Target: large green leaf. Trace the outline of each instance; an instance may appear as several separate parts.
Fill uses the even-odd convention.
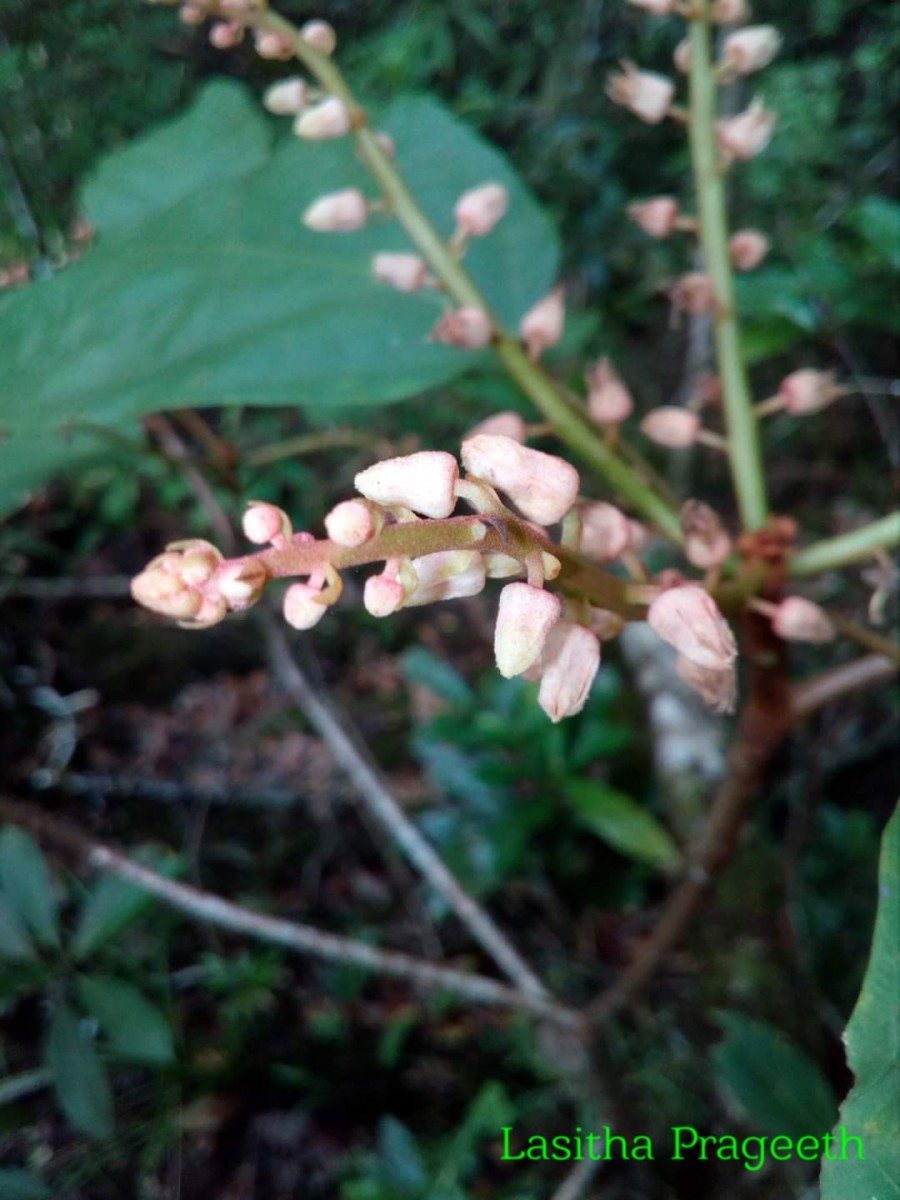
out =
[[[27,1171],[13,1168],[0,1168],[0,1200],[47,1200],[51,1195],[50,1189],[36,1176]]]
[[[671,836],[655,817],[630,796],[601,782],[573,778],[566,781],[565,791],[579,822],[625,856],[666,869],[673,869],[681,863],[681,855]]]
[[[315,234],[301,225],[300,214],[319,194],[350,186],[374,189],[346,139],[309,145],[292,138],[275,141],[254,99],[234,83],[211,83],[187,114],[105,161],[85,191],[85,206],[99,232],[91,253],[47,282],[0,296],[0,339],[5,373],[0,389],[0,511],[18,502],[51,471],[81,461],[104,446],[90,426],[129,428],[141,414],[173,407],[240,404],[300,405],[321,421],[354,407],[398,400],[452,378],[485,358],[430,343],[426,336],[445,304],[439,292],[404,295],[372,280],[369,264],[374,251],[409,248],[398,222],[374,219],[368,229],[348,234]],[[553,283],[559,258],[554,229],[505,160],[431,99],[407,96],[394,102],[378,122],[394,136],[401,168],[424,207],[444,233],[451,233],[453,201],[462,189],[492,178],[510,190],[510,212],[490,237],[475,240],[466,263],[503,318],[513,321]]]
[[[831,1156],[822,1159],[821,1200],[896,1200],[900,1195],[900,808],[896,809],[883,838],[879,877],[879,903],[870,959],[859,998],[845,1032],[848,1060],[855,1076],[855,1085],[841,1108]],[[857,1143],[846,1141],[846,1155],[841,1157],[842,1138],[859,1138],[865,1158],[859,1159]]]
[[[0,894],[0,959],[7,959],[17,961],[32,960],[36,958],[35,948],[29,936],[28,931],[18,911],[3,894]]]
[[[830,1086],[815,1063],[776,1028],[764,1021],[755,1020],[738,1013],[724,1012],[717,1015],[726,1035],[712,1055],[718,1077],[734,1103],[755,1126],[772,1136],[785,1135],[797,1139],[809,1136],[819,1137],[832,1126],[836,1110],[836,1101]]]
[[[83,900],[71,944],[71,953],[77,959],[84,959],[117,937],[142,916],[157,902],[149,892],[115,876],[105,875],[96,880]],[[153,847],[138,847],[134,855],[139,862],[173,878],[180,870],[180,861],[175,854],[162,855]]]
[[[37,844],[27,833],[13,826],[6,826],[0,834],[0,884],[9,900],[41,945],[56,949],[60,946],[57,904],[52,881],[45,857]]]
[[[174,1049],[169,1024],[162,1012],[134,987],[120,980],[91,975],[80,977],[76,984],[78,995],[85,1008],[97,1021],[119,1055],[135,1061],[158,1065],[171,1062],[174,1057]]]
[[[77,1016],[68,1004],[60,1003],[55,1007],[51,1020],[45,1050],[45,1061],[53,1076],[53,1082],[63,1110],[72,1123],[90,1136],[100,1138],[110,1136],[113,1130],[113,1108],[112,1095],[106,1072],[92,1044],[82,1034]]]

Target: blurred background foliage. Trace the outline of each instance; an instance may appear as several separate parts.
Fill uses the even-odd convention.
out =
[[[17,960],[0,987],[0,1195],[41,1195],[40,1170],[56,1192],[92,1200],[144,1194],[152,1177],[166,1196],[295,1196],[303,1200],[543,1200],[560,1172],[499,1162],[496,1131],[504,1124],[553,1135],[586,1120],[568,1081],[565,1046],[548,1045],[528,1021],[410,997],[344,969],[316,967],[143,913],[99,957],[102,979],[128,980],[157,1001],[171,1027],[176,1060],[155,1071],[106,1054],[118,1082],[115,1135],[85,1140],[60,1123],[51,1083],[75,1127],[86,1133],[63,1054],[24,1092],[21,1077],[42,1067],[50,1015],[84,999],[68,949],[89,900],[77,879],[55,873],[63,949]],[[127,845],[155,842],[178,847],[183,875],[248,904],[417,952],[466,953],[465,937],[379,848],[305,725],[266,679],[260,644],[240,621],[196,637],[134,620],[115,599],[37,600],[15,590],[30,575],[67,577],[133,571],[167,539],[210,532],[182,470],[138,437],[106,442],[90,468],[44,492],[0,533],[7,597],[0,622],[3,777]],[[317,629],[315,671],[362,730],[429,837],[553,983],[584,999],[613,976],[648,930],[646,908],[660,899],[678,854],[666,829],[683,819],[651,770],[651,732],[626,663],[612,648],[585,715],[557,729],[533,705],[534,685],[498,679],[490,666],[490,619],[476,607],[374,621],[349,606]],[[874,908],[878,836],[896,792],[897,764],[887,702],[868,696],[802,730],[785,750],[740,859],[652,999],[610,1031],[597,1060],[617,1130],[665,1139],[672,1123],[750,1134],[793,1130],[798,1108],[826,1117],[849,1083],[839,1038],[862,979]],[[685,329],[671,326],[663,284],[684,269],[683,250],[645,239],[622,215],[629,199],[683,189],[687,155],[668,129],[643,127],[607,102],[602,80],[623,56],[665,71],[676,29],[611,0],[568,5],[536,0],[333,0],[316,7],[284,3],[291,18],[326,17],[338,28],[342,62],[363,99],[387,102],[396,91],[429,91],[506,153],[560,227],[573,321],[553,368],[576,379],[584,354],[612,353],[645,407],[677,393],[684,371]],[[758,396],[794,366],[815,365],[875,380],[895,377],[900,240],[896,183],[900,97],[888,85],[900,56],[900,7],[886,2],[756,0],[755,18],[775,22],[786,38],[782,58],[753,85],[781,115],[773,147],[735,176],[734,222],[767,230],[776,247],[766,268],[740,282]],[[166,10],[123,0],[0,1],[0,267],[25,260],[40,280],[77,249],[78,187],[106,153],[183,109],[210,76],[236,76],[258,92],[284,68],[259,62],[247,46],[223,55]],[[250,495],[283,503],[314,527],[373,453],[452,442],[482,415],[521,403],[508,384],[485,365],[437,395],[359,417],[356,441],[331,443],[298,412],[229,410],[213,416],[214,445],[187,437],[225,508]],[[877,515],[885,497],[885,460],[897,470],[896,416],[879,389],[820,415],[814,429],[776,418],[769,427],[771,482],[780,507],[828,533],[827,500],[846,521]],[[612,1166],[603,1194],[613,1200],[813,1197],[813,1172],[794,1162],[759,1174],[663,1161]],[[851,606],[866,594],[856,578],[828,576],[819,597]],[[721,471],[697,463],[689,485],[710,500],[725,497]],[[795,1084],[781,1108],[758,1082],[758,1059]],[[100,696],[74,738],[70,695]],[[293,437],[311,438],[306,453],[270,454]]]

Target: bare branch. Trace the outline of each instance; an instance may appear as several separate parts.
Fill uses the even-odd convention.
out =
[[[827,705],[857,690],[861,690],[892,678],[897,672],[897,666],[891,659],[878,655],[867,655],[827,671],[797,685],[792,689],[792,722],[799,723]]]

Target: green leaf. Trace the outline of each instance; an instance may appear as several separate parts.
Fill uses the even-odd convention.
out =
[[[897,1135],[900,1106],[900,888],[900,806],[884,831],[879,876],[879,903],[870,958],[858,1001],[845,1031],[848,1062],[855,1075],[855,1085],[841,1107],[836,1137],[845,1129],[848,1136],[861,1138],[865,1158],[860,1161],[851,1142],[845,1158],[823,1159],[821,1181],[821,1200],[869,1200],[896,1200],[900,1195],[900,1139]]]
[[[92,975],[77,978],[76,988],[83,1006],[98,1022],[102,1030],[110,1040],[113,1050],[121,1056],[135,1061],[157,1065],[171,1062],[174,1057],[174,1048],[169,1024],[162,1012],[134,987],[119,980]]]
[[[36,952],[27,930],[18,913],[3,895],[0,895],[0,959],[17,960],[35,960]]]
[[[57,906],[53,883],[45,858],[36,842],[24,831],[14,826],[7,826],[0,834],[0,883],[11,903],[31,930],[39,943],[45,947],[58,948],[60,944]]]
[[[473,694],[467,683],[449,663],[423,647],[412,647],[402,654],[403,670],[408,679],[424,685],[440,697],[458,705],[466,705],[472,701]]]
[[[785,1135],[796,1139],[805,1136],[822,1136],[834,1123],[836,1100],[830,1086],[815,1063],[776,1028],[765,1022],[751,1019],[738,1013],[722,1012],[717,1017],[727,1036],[711,1053],[718,1077],[747,1119],[770,1135]]]
[[[422,1156],[415,1138],[406,1126],[392,1117],[386,1115],[378,1124],[378,1146],[381,1162],[381,1173],[384,1181],[393,1187],[398,1197],[417,1196],[427,1183],[427,1172]]]
[[[82,1036],[77,1015],[65,1002],[54,1007],[45,1049],[45,1061],[53,1076],[54,1085],[63,1111],[73,1124],[91,1137],[102,1138],[111,1136],[113,1129],[113,1106],[112,1095],[107,1075],[93,1045]]]
[[[602,783],[589,780],[570,779],[565,782],[565,791],[579,822],[625,856],[665,869],[675,868],[681,863],[681,854],[671,837],[661,824],[632,797]]]
[[[71,946],[72,955],[77,959],[82,959],[92,954],[122,933],[157,902],[151,894],[114,876],[106,875],[97,880],[83,901]],[[171,855],[161,862],[152,851],[143,850],[136,853],[136,858],[164,874],[174,876],[179,868],[178,858]]]
[[[373,280],[369,263],[375,251],[410,248],[396,221],[345,234],[314,234],[300,223],[301,212],[322,193],[354,185],[374,191],[347,138],[313,145],[291,137],[274,144],[257,102],[236,84],[220,81],[207,87],[186,114],[105,161],[85,191],[86,202],[98,225],[97,243],[84,258],[42,284],[0,295],[0,343],[4,348],[4,380],[0,401],[6,438],[0,446],[0,512],[19,501],[51,472],[109,450],[89,427],[130,431],[143,413],[174,407],[243,404],[299,406],[324,423],[351,409],[399,400],[448,381],[490,359],[489,352],[470,354],[429,342],[428,333],[446,304],[440,293],[402,294]],[[559,253],[553,227],[507,162],[434,100],[406,96],[379,115],[379,124],[393,135],[411,189],[444,234],[452,232],[454,202],[462,189],[491,178],[508,186],[511,211],[489,238],[475,239],[466,264],[501,316],[512,323],[549,288],[557,272]]]
[[[866,242],[874,256],[895,271],[900,271],[900,204],[883,196],[868,196],[851,207],[844,217]]]
[[[47,1186],[36,1176],[30,1172],[23,1170],[11,1168],[0,1168],[0,1200],[46,1200],[51,1194]]]

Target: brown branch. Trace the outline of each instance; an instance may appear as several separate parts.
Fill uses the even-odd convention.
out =
[[[728,771],[713,802],[707,826],[700,845],[689,857],[685,875],[669,895],[655,929],[636,955],[611,986],[597,996],[584,1010],[584,1019],[594,1030],[604,1025],[632,1001],[657,970],[666,954],[680,941],[714,881],[734,854],[748,808],[762,787],[768,767],[789,728],[791,717],[790,694],[787,683],[785,643],[773,635],[768,621],[748,612],[745,618],[747,659],[750,667],[748,697],[740,719],[737,738],[728,756]]]
[[[864,689],[895,677],[898,666],[890,659],[876,654],[865,656],[831,669],[793,687],[791,701],[791,719],[794,724],[806,719],[825,706],[855,691]]]
[[[0,818],[32,831],[36,837],[74,853],[88,868],[116,876],[157,897],[163,904],[206,924],[283,947],[322,960],[351,965],[405,981],[428,991],[449,991],[472,1003],[523,1010],[575,1029],[578,1025],[578,1015],[549,999],[515,989],[488,978],[433,964],[393,951],[382,950],[361,941],[321,931],[310,926],[253,912],[198,888],[169,879],[39,809],[16,800],[0,796]]]
[[[839,633],[872,653],[892,660],[894,664],[900,666],[900,645],[872,630],[857,623],[829,612],[828,616]]]

